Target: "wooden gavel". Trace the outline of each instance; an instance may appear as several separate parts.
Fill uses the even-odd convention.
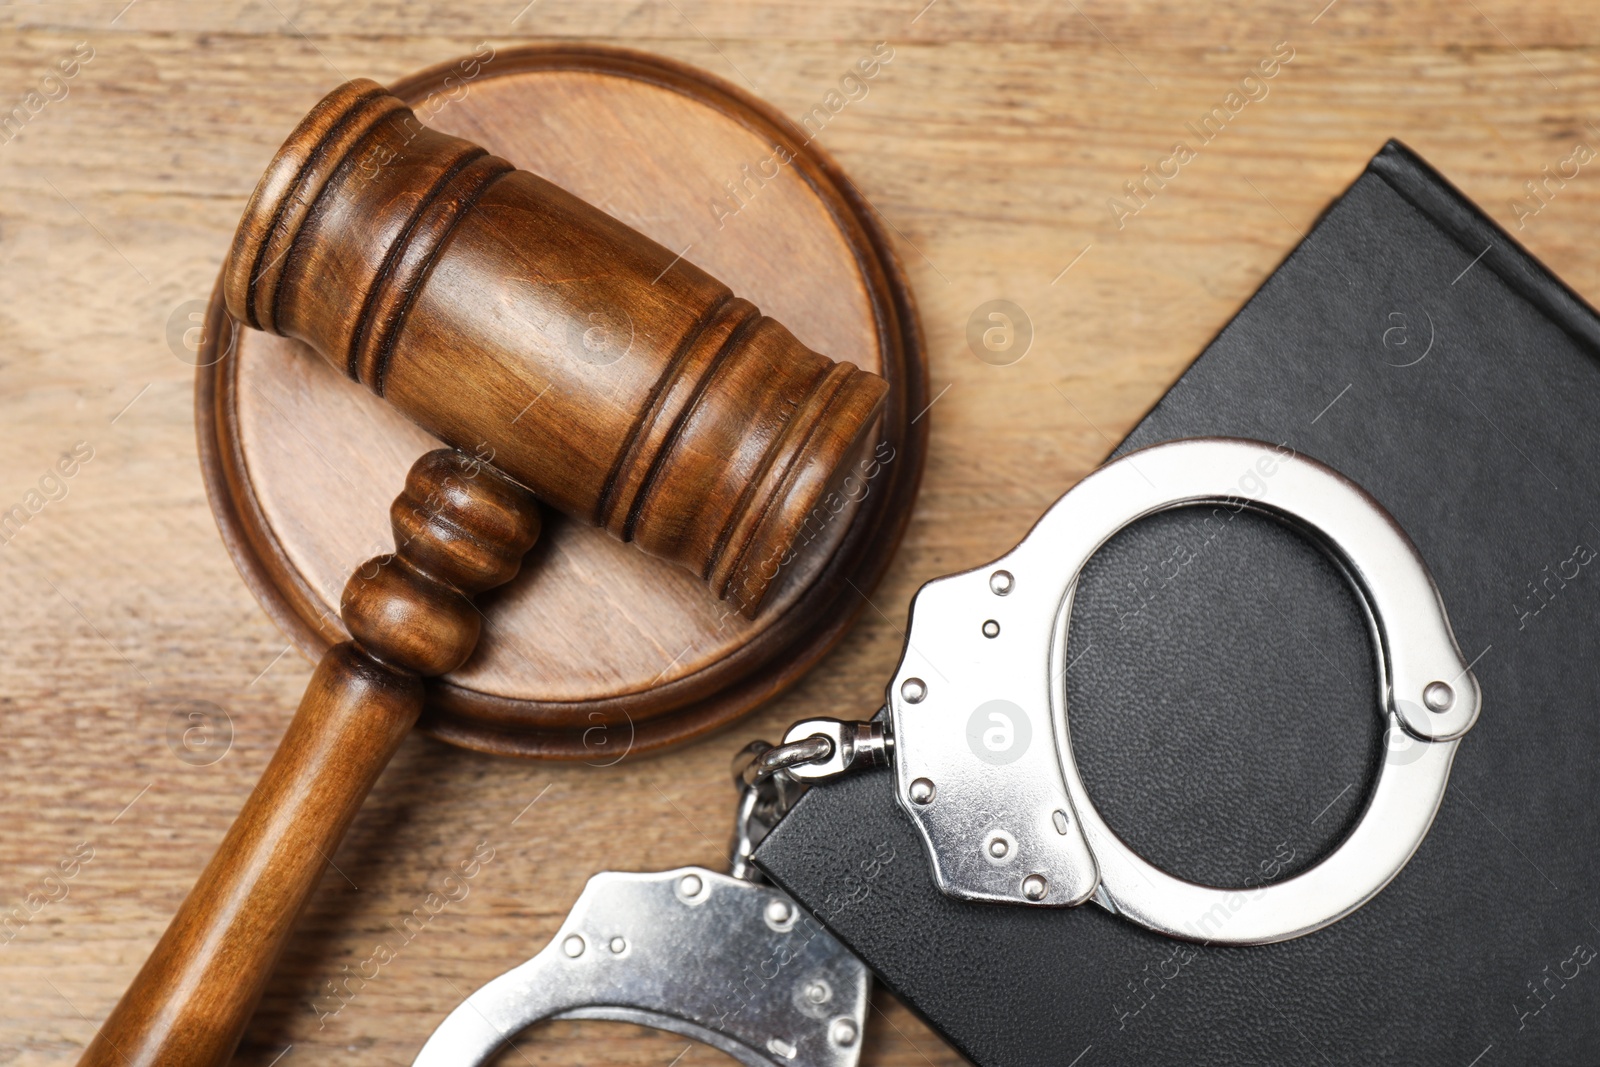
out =
[[[418,459],[390,512],[396,551],[360,567],[344,590],[340,612],[352,639],[325,654],[276,753],[212,860],[79,1063],[87,1065],[213,1065],[231,1056],[297,917],[363,800],[423,708],[425,680],[463,665],[476,646],[482,618],[470,597],[511,580],[539,532],[538,500],[694,571],[739,612],[753,616],[793,554],[807,518],[850,465],[886,398],[884,379],[818,354],[704,271],[569,193],[465,140],[422,127],[407,105],[371,81],[355,80],[335,89],[303,119],[268,168],[244,212],[221,283],[230,314],[250,326],[299,339],[451,446]]]

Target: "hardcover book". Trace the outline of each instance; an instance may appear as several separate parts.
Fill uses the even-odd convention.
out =
[[[814,786],[762,844],[756,862],[865,961],[880,979],[979,1067],[1242,1064],[1578,1065],[1600,1063],[1600,664],[1595,622],[1600,603],[1600,317],[1410,150],[1391,141],[1116,451],[1179,438],[1217,435],[1258,439],[1324,462],[1362,485],[1398,520],[1432,570],[1461,648],[1483,688],[1483,715],[1462,743],[1443,803],[1422,846],[1391,884],[1353,914],[1310,936],[1254,948],[1169,940],[1090,904],[1063,910],[958,902],[937,891],[921,839],[893,800],[891,772],[882,769]],[[1071,620],[1065,681],[1073,749],[1095,807],[1135,852],[1181,878],[1250,892],[1313,866],[1358,820],[1385,748],[1379,670],[1363,605],[1322,550],[1255,513],[1189,509],[1147,518],[1108,542],[1083,573]]]

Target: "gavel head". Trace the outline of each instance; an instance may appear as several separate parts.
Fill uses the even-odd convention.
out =
[[[792,558],[817,505],[849,468],[884,402],[888,384],[877,376],[820,355],[692,263],[558,187],[465,140],[425,128],[406,105],[374,82],[356,79],[334,90],[305,117],[269,165],[241,220],[222,279],[227,308],[243,324],[299,339],[446,442],[500,468],[551,506],[698,573],[717,595],[751,616]]]

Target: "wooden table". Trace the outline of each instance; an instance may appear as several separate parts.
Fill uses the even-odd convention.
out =
[[[474,48],[551,37],[613,41],[670,54],[752,88],[798,120],[880,39],[895,49],[889,67],[820,134],[889,224],[916,287],[933,354],[932,448],[922,495],[897,563],[853,634],[796,691],[729,732],[671,754],[601,769],[487,758],[414,736],[406,742],[332,863],[238,1056],[243,1064],[401,1063],[467,991],[543,946],[591,871],[722,864],[733,797],[725,772],[733,750],[808,713],[870,714],[899,655],[906,601],[921,581],[998,555],[1140,417],[1390,135],[1409,142],[1581,292],[1600,293],[1595,161],[1536,202],[1523,187],[1600,141],[1600,25],[1579,0],[1226,4],[945,0],[886,3],[690,0],[509,3],[99,0],[0,7],[0,94],[25,108],[0,137],[0,512],[22,504],[29,518],[0,545],[4,786],[0,786],[0,910],[0,978],[0,1064],[71,1063],[144,958],[265,764],[310,672],[247,594],[216,534],[197,471],[183,331],[209,289],[251,185],[288,129],[328,88],[352,75],[388,79]],[[522,1042],[504,1063],[711,1063],[713,1051],[622,1025],[557,1024]],[[327,993],[464,858],[493,849],[465,898],[438,913],[346,1004]],[[891,997],[877,996],[863,1062],[881,1065],[961,1062]],[[1035,331],[1029,354],[1009,367],[979,360],[966,342],[969,315],[997,297],[1023,307]],[[212,705],[231,720],[231,749],[211,764],[168,742],[173,716]],[[1134,199],[1123,185],[1166,168],[1178,140],[1196,154]],[[1186,127],[1220,106],[1227,123],[1205,144]],[[73,447],[92,457],[58,481],[49,472]],[[80,43],[73,78],[45,78]],[[1272,78],[1240,81],[1276,52]]]

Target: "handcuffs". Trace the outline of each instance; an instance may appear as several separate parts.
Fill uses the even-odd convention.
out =
[[[931,581],[915,595],[903,658],[888,689],[887,715],[866,723],[814,718],[792,725],[779,747],[756,742],[735,761],[741,796],[730,877],[691,867],[659,874],[597,874],[549,948],[476,992],[443,1023],[415,1063],[432,1067],[477,1064],[527,1025],[544,1018],[606,1018],[643,1023],[705,1041],[746,1064],[854,1066],[859,1054],[869,980],[866,968],[783,893],[763,882],[750,860],[755,846],[805,788],[867,766],[892,764],[896,801],[921,834],[938,888],[957,900],[1060,909],[1089,902],[1168,937],[1209,944],[1260,945],[1307,935],[1355,911],[1394,878],[1421,844],[1442,801],[1457,746],[1478,718],[1482,693],[1456,643],[1437,589],[1416,548],[1384,508],[1344,475],[1285,447],[1238,439],[1199,438],[1170,442],[1123,455],[1089,475],[1053,505],[1015,549],[989,565]],[[1371,624],[1385,727],[1384,756],[1360,820],[1336,848],[1308,871],[1248,892],[1189,883],[1150,864],[1117,836],[1093,805],[1073,756],[1065,695],[1068,631],[1077,582],[1087,561],[1118,531],[1155,512],[1193,506],[1260,512],[1297,530],[1323,549],[1351,582]]]

